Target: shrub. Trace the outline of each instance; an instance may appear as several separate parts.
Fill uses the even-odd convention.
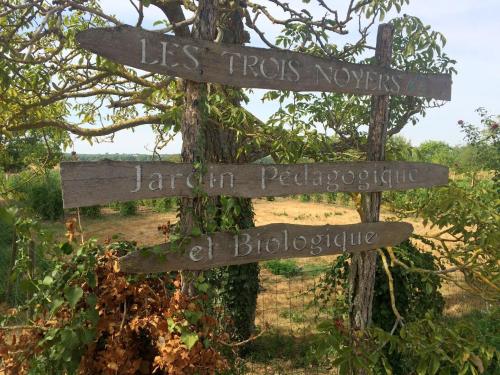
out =
[[[9,185],[19,197],[20,203],[24,205],[42,219],[49,220],[56,220],[62,217],[64,212],[63,209],[62,192],[61,188],[60,177],[58,173],[54,171],[49,171],[41,175],[33,176],[33,171],[26,171],[11,178]]]
[[[338,196],[339,200],[341,205],[345,206],[349,206],[352,200],[351,195],[348,193],[339,193]]]
[[[116,211],[120,211],[120,204],[122,203],[118,202],[112,202],[108,204],[108,207],[113,210]]]
[[[321,203],[323,200],[323,194],[317,194],[317,193],[312,195],[312,201],[317,203]]]
[[[120,202],[119,205],[119,211],[121,216],[131,216],[136,215],[137,211],[137,203],[134,201],[131,201],[127,202]]]
[[[128,243],[114,243],[103,249],[90,241],[77,250],[68,244],[64,245],[65,256],[54,259],[52,267],[39,278],[28,281],[37,288],[32,299],[18,309],[15,315],[2,316],[2,325],[8,333],[9,325],[22,323],[33,325],[31,329],[16,330],[17,339],[12,340],[10,334],[0,336],[3,370],[7,375],[46,374],[103,374],[112,372],[122,374],[151,373],[155,372],[183,374],[200,373],[223,373],[229,365],[221,354],[219,340],[226,336],[217,325],[216,319],[205,312],[204,298],[188,298],[179,291],[180,280],[171,278],[168,274],[152,277],[131,277],[116,271],[117,257],[135,249]]]
[[[80,213],[85,216],[89,218],[97,218],[101,217],[101,206],[97,205],[95,205],[93,206],[80,208]]]
[[[289,278],[300,275],[302,273],[302,269],[294,260],[288,259],[283,260],[272,260],[265,262],[264,267],[268,270],[275,275],[280,275]]]
[[[337,199],[337,193],[333,192],[329,192],[331,193],[325,193],[325,199],[327,203],[331,204],[335,204]]]
[[[177,202],[175,198],[164,198],[160,199],[157,199],[153,201],[153,211],[158,212],[169,212],[174,211],[177,205]]]
[[[308,194],[302,194],[299,196],[299,200],[302,202],[310,202],[311,200],[311,196]]]
[[[439,290],[441,283],[440,277],[434,274],[411,272],[399,266],[390,268],[393,277],[396,305],[399,312],[403,317],[406,324],[418,321],[427,317],[436,317],[441,316],[444,305],[444,300]],[[397,320],[391,307],[388,278],[379,259],[377,263],[372,315],[374,325],[389,333]],[[336,298],[335,291],[342,290],[346,293],[348,286],[348,274],[349,268],[347,255],[342,255],[336,259],[333,265],[327,272],[320,285],[319,299],[324,304]],[[401,261],[416,268],[438,271],[434,256],[429,253],[423,253],[410,242],[407,241],[393,248],[395,256]],[[415,364],[406,355],[398,352],[388,352],[389,347],[385,347],[383,351],[394,374],[411,374]],[[342,305],[338,310],[346,312],[347,308],[346,298],[338,299]]]

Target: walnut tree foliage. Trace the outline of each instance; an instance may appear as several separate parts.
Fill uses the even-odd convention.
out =
[[[181,127],[183,83],[171,77],[141,72],[110,61],[78,48],[75,42],[76,33],[87,28],[120,25],[123,21],[111,14],[105,13],[97,0],[63,0],[57,1],[35,0],[1,1],[0,24],[0,93],[0,132],[7,136],[24,132],[43,131],[49,136],[63,137],[70,133],[89,140],[98,136],[111,136],[118,131],[145,125],[152,126],[157,136],[157,147],[162,148]],[[283,104],[268,121],[263,122],[243,108],[228,91],[210,90],[213,94],[207,103],[211,118],[227,127],[236,129],[241,148],[262,148],[281,160],[296,160],[301,157],[316,159],[339,157],[336,153],[362,149],[365,139],[363,127],[369,123],[369,97],[332,94],[311,94],[269,91],[264,97]],[[360,0],[338,5],[344,9],[333,9],[324,1],[296,1],[291,4],[275,0],[265,1],[219,1],[221,26],[225,16],[236,10],[243,18],[251,43],[259,39],[269,47],[283,48],[353,62],[371,63],[373,52],[367,41],[387,12],[394,10],[400,12],[408,0]],[[454,73],[453,62],[442,50],[445,40],[443,35],[430,29],[417,18],[404,16],[391,21],[396,29],[394,44],[394,68],[412,71]],[[137,26],[142,27],[145,7],[154,8],[158,18],[153,29],[161,33],[177,31],[194,23],[199,14],[197,1],[125,1],[121,6],[135,7],[137,14]],[[391,124],[388,135],[396,134],[408,123],[414,122],[430,107],[442,104],[430,100],[407,97],[393,97],[391,104]],[[282,29],[275,41],[271,41],[263,30],[272,24]],[[240,99],[247,100],[244,94]]]

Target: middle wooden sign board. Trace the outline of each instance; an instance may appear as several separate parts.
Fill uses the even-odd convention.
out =
[[[192,165],[187,163],[114,161],[107,160],[94,162],[61,162],[61,172],[64,208],[71,208],[89,206],[117,201],[127,201],[158,198],[170,196],[192,196],[202,193],[212,197],[221,195],[250,198],[301,194],[347,192],[372,192],[429,187],[448,184],[448,167],[427,163],[395,162],[353,162],[286,164],[208,164],[205,171],[195,171]]]
[[[355,64],[293,52],[237,46],[166,35],[126,26],[88,30],[78,33],[77,39],[81,46],[113,61],[152,72],[170,75],[200,82],[209,82],[241,87],[299,91],[324,91],[365,95],[404,95],[449,100],[451,96],[451,76],[443,74],[425,74],[399,71],[374,65]],[[176,196],[223,195],[247,198],[333,192],[378,192],[444,185],[448,183],[448,168],[434,164],[399,162],[347,162],[286,165],[266,164],[208,164],[205,170],[194,170],[192,164],[157,162],[127,162],[102,161],[98,162],[61,162],[61,171],[64,207],[73,208],[113,202]],[[171,243],[131,253],[119,260],[123,272],[139,273],[157,272],[184,269],[198,270],[220,266],[294,257],[309,257],[363,251],[399,244],[410,236],[413,229],[408,223],[384,222],[346,225],[307,226],[286,224],[272,224],[235,233],[213,233],[184,240],[173,253]]]

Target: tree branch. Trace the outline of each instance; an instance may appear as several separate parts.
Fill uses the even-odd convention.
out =
[[[130,120],[125,120],[99,129],[85,128],[65,122],[61,120],[46,120],[7,127],[5,130],[10,132],[39,129],[48,128],[57,128],[69,131],[71,133],[79,136],[90,137],[109,135],[121,130],[133,128],[142,125],[163,124],[162,117],[163,116],[158,115],[154,116],[146,116],[137,118]]]

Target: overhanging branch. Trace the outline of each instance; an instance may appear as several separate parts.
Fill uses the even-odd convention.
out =
[[[163,124],[162,117],[163,116],[158,115],[154,116],[146,116],[124,121],[118,122],[114,124],[97,129],[87,128],[71,124],[62,120],[45,120],[7,127],[5,130],[11,132],[42,129],[47,128],[58,128],[79,136],[89,137],[104,136],[109,135],[121,130],[134,128],[143,125]]]

